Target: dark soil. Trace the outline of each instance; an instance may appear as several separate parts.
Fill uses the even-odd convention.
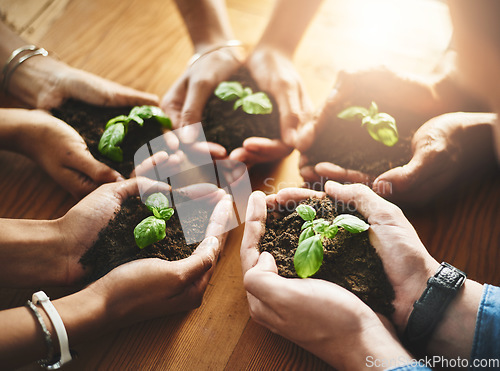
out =
[[[340,228],[334,240],[328,239],[324,242],[324,259],[321,268],[313,277],[333,282],[351,291],[375,311],[390,318],[394,310],[392,303],[396,295],[386,275],[380,258],[370,243],[368,237],[368,233],[352,234]],[[304,222],[297,213],[284,210],[273,211],[268,210],[265,233],[260,242],[259,247],[260,252],[267,251],[273,255],[277,264],[279,274],[284,277],[293,278],[298,277],[295,272],[293,259],[298,243],[301,227]],[[342,210],[341,205],[333,203],[329,197],[324,199],[311,199],[301,202],[312,206],[317,210],[317,218],[323,218],[330,221],[340,214],[352,212]]]
[[[272,96],[266,92],[270,99],[273,105],[273,112],[270,114],[261,114],[253,115],[245,113],[240,107],[235,112],[233,109],[234,102],[227,102],[220,99],[213,94],[208,100],[203,112],[202,123],[207,141],[221,144],[226,150],[228,154],[234,149],[242,146],[244,140],[250,137],[264,137],[274,139],[280,138],[279,110],[276,102]],[[227,81],[239,81],[245,87],[249,87],[255,92],[261,91],[247,69],[242,68],[233,75]]]
[[[349,121],[335,117],[341,110],[329,113],[326,125],[318,135],[310,150],[304,154],[309,158],[309,164],[316,164],[320,162],[330,162],[347,169],[356,170],[375,177],[392,168],[407,164],[412,156],[411,142],[413,135],[420,125],[426,122],[427,118],[413,116],[405,112],[400,112],[393,110],[386,110],[380,106],[380,112],[386,112],[395,117],[399,135],[399,140],[393,147],[389,147],[373,139],[365,128],[361,126],[361,120]]]
[[[83,137],[92,155],[98,160],[116,170],[126,177],[128,177],[134,168],[134,155],[139,148],[146,143],[156,137],[162,135],[163,130],[160,124],[154,120],[148,120],[142,128],[134,122],[130,123],[127,134],[121,146],[123,150],[123,162],[119,163],[113,161],[102,155],[98,150],[98,145],[106,124],[108,120],[119,115],[128,115],[132,107],[104,107],[92,105],[79,101],[69,100],[60,107],[52,110],[52,114],[56,117],[64,121],[71,126]]]
[[[187,245],[183,233],[177,212],[167,221],[166,238],[154,244],[141,249],[136,245],[133,232],[136,225],[145,218],[152,214],[142,202],[139,196],[133,196],[124,201],[120,210],[104,229],[100,232],[97,240],[94,244],[82,257],[80,263],[90,272],[86,278],[88,282],[95,281],[119,265],[135,260],[145,258],[158,258],[173,261],[182,259],[191,255],[198,243]],[[193,230],[199,231],[203,234],[207,227],[206,223],[208,219],[206,212],[200,211],[198,217],[189,221]]]

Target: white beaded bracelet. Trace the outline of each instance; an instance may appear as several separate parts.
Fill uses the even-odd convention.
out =
[[[190,66],[194,64],[197,60],[206,55],[213,52],[224,48],[233,47],[238,47],[243,46],[242,42],[238,40],[229,40],[224,44],[217,45],[204,51],[200,53],[196,53],[190,58],[188,62],[188,66]]]
[[[60,349],[60,360],[51,365],[43,365],[46,369],[51,370],[59,369],[63,365],[67,363],[72,360],[72,357],[69,349],[69,345],[67,333],[63,322],[59,314],[47,295],[42,291],[40,291],[33,294],[32,299],[33,303],[36,304],[40,303],[48,316],[56,332],[58,338]]]

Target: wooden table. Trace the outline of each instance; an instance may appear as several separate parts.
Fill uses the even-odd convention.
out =
[[[296,369],[328,369],[327,365],[309,353],[254,323],[249,316],[239,260],[239,249],[243,228],[231,232],[201,307],[189,313],[146,322],[109,334],[79,348],[79,357],[65,369],[172,369],[176,370]],[[162,95],[183,71],[192,51],[184,25],[172,0],[0,0],[0,9],[8,22],[28,40],[55,52],[64,62],[129,86]],[[319,107],[331,88],[338,70],[346,68],[362,68],[381,63],[405,72],[428,73],[434,68],[449,40],[451,27],[446,9],[443,4],[429,0],[408,2],[359,0],[348,1],[330,0],[324,4],[297,52],[295,62],[314,103]],[[424,243],[437,260],[446,260],[467,271],[472,279],[500,285],[500,270],[496,269],[500,236],[500,176],[487,179],[476,179],[449,197],[428,208],[409,215]],[[0,151],[0,216],[11,218],[55,218],[64,214],[76,202],[30,161],[18,155]],[[272,0],[228,0],[227,5],[237,38],[250,46],[257,41],[272,7]],[[261,167],[253,187],[269,192],[302,183],[297,169],[298,153],[294,153],[278,165]],[[1,289],[0,309],[22,305],[36,288],[22,290]],[[46,290],[53,298],[72,291],[68,288],[52,288]],[[363,27],[378,14],[386,18],[376,27]]]

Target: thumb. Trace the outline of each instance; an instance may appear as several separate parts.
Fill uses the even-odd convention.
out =
[[[191,256],[178,262],[182,266],[181,269],[184,273],[184,280],[187,285],[195,281],[208,271],[215,265],[218,254],[220,250],[220,245],[219,240],[215,237],[211,236],[204,239],[196,249]]]

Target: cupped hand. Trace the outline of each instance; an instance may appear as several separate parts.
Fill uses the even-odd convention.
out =
[[[482,113],[470,113],[457,112],[442,115],[434,118],[425,123],[415,134],[412,141],[413,156],[410,162],[406,165],[394,168],[378,176],[373,183],[373,189],[387,199],[407,204],[420,204],[428,202],[444,191],[449,189],[474,173],[494,171],[495,167],[495,152],[492,139],[493,125],[497,118],[496,114]]]
[[[398,117],[398,125],[415,126],[415,130],[426,121],[432,117],[445,112],[449,105],[445,104],[442,98],[436,95],[435,81],[429,81],[419,80],[413,77],[403,76],[385,68],[370,69],[372,70],[351,72],[341,71],[337,78],[336,85],[327,98],[321,111],[316,118],[308,121],[299,129],[296,148],[302,153],[299,166],[301,174],[306,182],[317,182],[324,178],[337,181],[354,183],[358,182],[369,183],[374,178],[355,170],[343,168],[335,164],[323,163],[318,167],[310,163],[307,153],[316,139],[323,133],[332,117],[336,117],[341,110],[352,105],[356,105],[368,107],[373,100],[384,110]],[[405,121],[411,119],[411,122],[401,122],[400,117]]]
[[[325,197],[324,193],[301,189],[291,188],[267,197],[261,192],[254,192],[249,201],[244,235],[241,247],[241,259],[250,312],[255,321],[294,342],[315,354],[333,366],[340,369],[362,369],[366,366],[365,359],[369,354],[373,357],[382,356],[386,357],[396,355],[408,358],[408,354],[398,342],[389,325],[380,318],[355,295],[337,285],[323,280],[313,279],[287,279],[279,276],[274,258],[266,252],[260,254],[257,247],[264,230],[267,207],[274,208],[280,204],[285,208],[289,200],[296,201],[312,196]],[[383,344],[380,348],[376,344]]]
[[[122,327],[126,324],[179,312],[190,310],[199,306],[214,270],[218,258],[225,243],[227,224],[233,215],[233,202],[231,196],[225,195],[217,203],[212,213],[206,232],[205,238],[196,249],[188,258],[177,261],[166,261],[158,259],[143,259],[130,262],[115,268],[105,276],[92,284],[89,288],[106,298],[107,313],[111,321],[118,327]],[[194,189],[186,192],[195,196],[200,189]],[[207,195],[203,189],[202,194]]]
[[[395,293],[393,321],[400,331],[404,330],[409,316],[413,308],[413,304],[420,296],[425,289],[428,278],[434,275],[437,270],[439,263],[429,254],[419,238],[415,230],[398,207],[377,195],[369,188],[361,184],[345,185],[330,181],[325,184],[326,194],[350,209],[356,209],[365,217],[370,225],[368,232],[370,242],[376,250],[382,260],[387,275],[394,289]],[[280,197],[287,197],[286,193]]]
[[[9,87],[9,93],[16,97],[31,107],[48,110],[60,106],[66,99],[73,99],[100,106],[123,106],[146,105],[158,105],[159,100],[156,95],[132,89],[85,71],[71,67],[64,63],[50,56],[44,57],[30,58],[17,69],[11,80]]]
[[[17,147],[12,149],[25,154],[37,163],[57,182],[70,193],[79,199],[92,191],[101,184],[123,179],[120,174],[94,158],[90,153],[82,137],[72,128],[62,121],[41,110],[10,110],[9,114],[12,113],[19,125],[16,129]]]
[[[175,128],[179,128],[194,123],[201,122],[203,111],[206,103],[213,92],[220,82],[225,81],[241,67],[241,62],[230,49],[224,48],[204,55],[192,64],[164,95],[161,102],[161,107],[171,119]],[[217,158],[222,158],[227,156],[226,151],[222,146],[214,143],[211,148],[213,152],[213,156]]]

